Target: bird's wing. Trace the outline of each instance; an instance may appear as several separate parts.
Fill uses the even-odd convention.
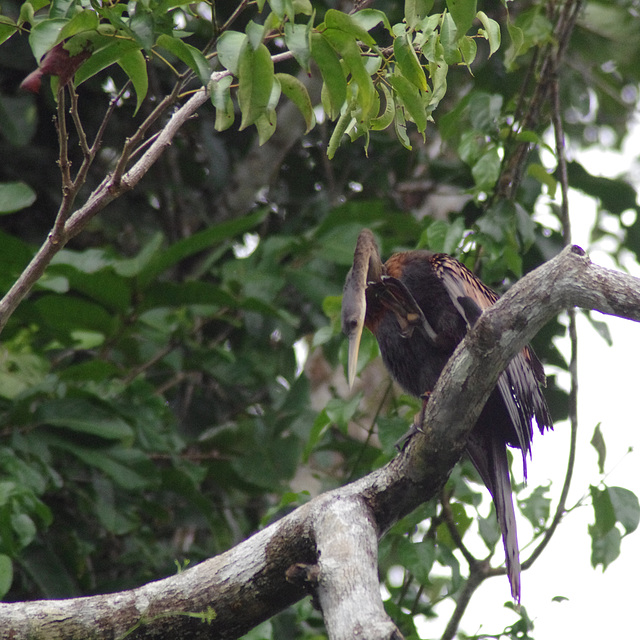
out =
[[[437,334],[426,319],[423,312],[406,286],[400,279],[387,275],[383,275],[381,281],[376,283],[369,283],[368,291],[376,295],[378,302],[389,311],[394,314],[404,337],[410,337],[415,327],[420,327],[431,341],[437,340]]]
[[[453,258],[445,254],[434,254],[432,260],[434,270],[443,283],[453,303],[468,325],[472,326],[480,315],[475,308],[475,305],[481,311],[491,306],[498,300],[499,296],[462,264]]]
[[[545,380],[543,367],[530,346],[525,346],[511,361],[499,378],[497,386],[503,399],[518,438],[517,446],[522,450],[526,476],[526,454],[530,453],[532,434],[532,418],[535,417],[541,432],[552,424],[546,403],[539,387]],[[434,269],[442,281],[455,307],[470,327],[477,321],[483,310],[493,305],[499,297],[468,269],[456,260],[445,254],[434,254],[433,259]]]

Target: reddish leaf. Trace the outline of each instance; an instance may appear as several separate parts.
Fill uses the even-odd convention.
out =
[[[61,85],[66,85],[71,79],[82,63],[92,54],[89,48],[72,57],[64,47],[64,42],[60,42],[45,54],[41,60],[38,68],[27,76],[22,82],[20,86],[23,89],[37,94],[39,92],[43,76],[48,75],[53,75],[58,76]]]

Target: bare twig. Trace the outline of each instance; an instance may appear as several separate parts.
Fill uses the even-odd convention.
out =
[[[134,188],[159,157],[181,127],[202,104],[208,99],[209,93],[207,88],[203,88],[194,94],[185,104],[176,111],[160,134],[138,162],[119,180],[113,174],[106,177],[92,192],[85,203],[68,218],[63,225],[60,223],[52,232],[11,288],[0,302],[0,330],[1,332],[14,310],[29,292],[31,288],[42,275],[53,257],[68,241],[82,230],[89,220],[115,199],[130,189]],[[228,70],[212,74],[213,81],[229,74]],[[158,108],[168,106],[168,102],[163,101],[154,112],[159,116]],[[64,218],[66,211],[61,206],[60,221]],[[93,145],[96,150],[99,142],[99,137]],[[150,116],[146,122],[150,125],[152,121]]]
[[[470,575],[466,582],[462,591],[458,597],[454,611],[440,640],[452,640],[455,636],[464,613],[473,595],[487,576],[486,569],[487,562],[477,562],[470,566]]]
[[[583,4],[583,0],[566,0],[561,6],[554,28],[553,41],[547,45],[544,53],[541,57],[540,67],[537,74],[541,81],[536,83],[535,88],[527,107],[524,119],[521,124],[521,130],[536,130],[540,127],[541,111],[548,97],[554,70],[562,61],[570,40],[570,36],[575,26],[578,14]],[[502,198],[513,199],[521,182],[525,167],[530,145],[529,143],[520,143],[503,163],[502,176],[499,182],[497,197]]]
[[[454,542],[470,566],[477,564],[478,560],[471,553],[464,544],[453,517],[453,514],[449,500],[449,496],[447,492],[443,491],[440,499],[442,507],[442,516],[449,532]]]
[[[91,161],[91,150],[88,144],[87,137],[79,115],[78,95],[72,83],[69,83],[69,90],[71,102],[70,112],[79,140],[79,145],[82,151],[84,158],[84,162],[86,163]]]

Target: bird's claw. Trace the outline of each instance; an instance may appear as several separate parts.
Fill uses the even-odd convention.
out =
[[[431,394],[431,392],[425,392],[421,397],[423,405],[419,413],[415,414],[414,419],[408,431],[401,436],[395,443],[395,447],[399,452],[403,451],[411,437],[417,433],[425,433],[423,427],[427,404]]]

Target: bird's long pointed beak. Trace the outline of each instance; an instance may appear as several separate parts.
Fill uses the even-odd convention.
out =
[[[347,379],[349,387],[351,390],[356,376],[357,370],[359,347],[363,329],[364,321],[360,321],[348,336],[349,345],[348,346],[348,354]]]

